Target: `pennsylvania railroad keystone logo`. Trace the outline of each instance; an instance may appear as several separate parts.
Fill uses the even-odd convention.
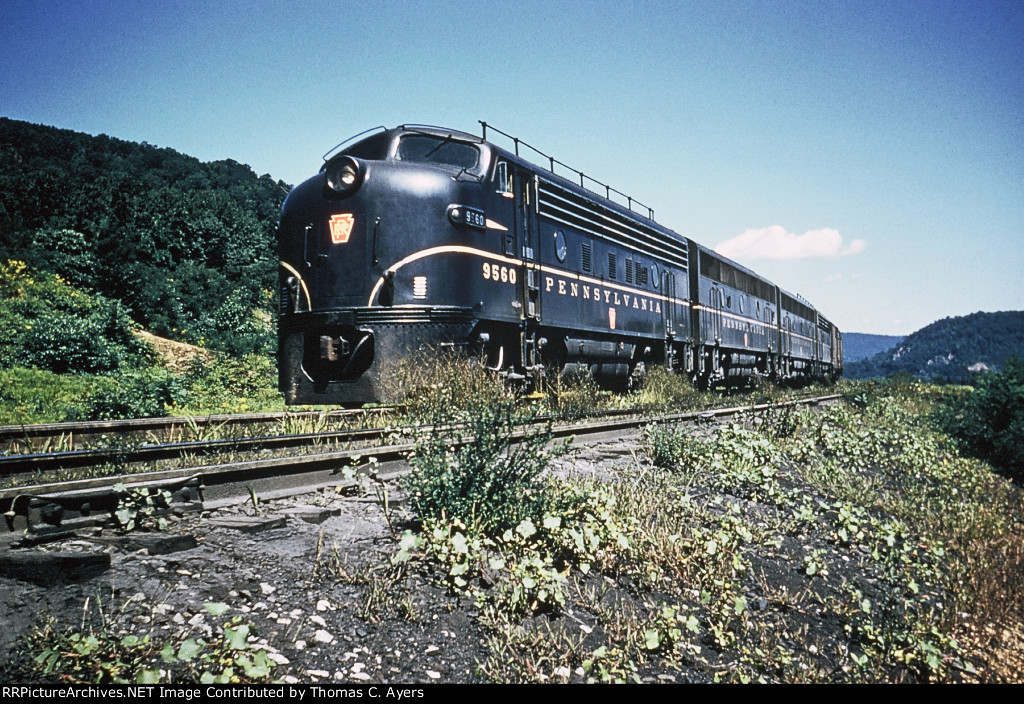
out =
[[[337,214],[332,216],[329,222],[332,242],[335,244],[343,244],[348,242],[354,222],[354,218],[352,214]]]

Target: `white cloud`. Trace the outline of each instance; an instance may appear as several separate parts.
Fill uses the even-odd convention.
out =
[[[845,246],[838,231],[830,228],[808,231],[800,235],[788,232],[782,226],[776,225],[764,228],[750,229],[735,237],[719,244],[714,250],[729,258],[744,261],[764,259],[786,260],[816,258],[835,258],[862,253],[866,247],[865,240],[855,239]]]

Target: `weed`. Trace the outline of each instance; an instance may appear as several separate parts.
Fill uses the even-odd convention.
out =
[[[423,350],[407,358],[394,362],[382,370],[381,375],[388,395],[404,403],[405,421],[411,424],[445,424],[471,418],[481,409],[511,401],[514,397],[497,375],[488,371],[480,360],[471,358],[462,353],[443,350]]]
[[[272,681],[275,665],[265,649],[249,644],[256,630],[235,616],[219,626],[219,639],[189,638],[179,641],[156,642],[151,635],[115,634],[105,628],[58,631],[52,620],[28,636],[26,646],[32,655],[21,674],[74,684],[144,684],[193,682],[206,684],[229,683],[258,683]],[[203,606],[211,616],[219,617],[228,610],[227,604],[208,603]]]
[[[161,515],[170,504],[171,495],[169,491],[142,487],[129,490],[122,484],[117,484],[112,488],[119,498],[118,504],[112,515],[119,531],[124,532],[129,532],[133,530],[148,530],[153,529],[161,531],[166,530],[168,521]]]
[[[409,496],[409,503],[422,520],[459,518],[490,535],[498,535],[517,526],[525,519],[540,519],[550,501],[541,475],[551,459],[567,450],[568,442],[552,443],[551,430],[530,430],[517,439],[513,435],[518,421],[513,401],[505,401],[484,409],[466,423],[463,435],[447,427],[434,426],[429,436],[419,442],[411,458],[412,471],[404,480],[403,485]]]

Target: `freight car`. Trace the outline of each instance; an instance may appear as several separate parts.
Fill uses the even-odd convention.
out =
[[[477,353],[491,369],[512,379],[538,383],[546,373],[588,373],[607,388],[629,388],[653,365],[663,365],[703,386],[744,384],[761,377],[785,384],[837,378],[842,371],[842,338],[837,328],[809,304],[757,274],[654,222],[652,210],[496,129],[514,148],[505,150],[487,140],[487,123],[481,136],[419,124],[371,130],[331,150],[318,174],[294,188],[283,204],[280,225],[279,386],[289,404],[395,402],[386,379],[391,367],[416,349],[454,347]],[[549,162],[545,169],[519,155],[528,148]]]

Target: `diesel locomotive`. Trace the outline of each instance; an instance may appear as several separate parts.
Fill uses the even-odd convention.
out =
[[[483,122],[483,136],[414,124],[368,131],[329,152],[319,173],[294,188],[284,202],[279,227],[279,385],[288,404],[356,404],[398,401],[386,379],[396,362],[423,348],[457,348],[477,354],[489,368],[512,379],[539,383],[547,373],[588,373],[606,388],[629,388],[653,365],[663,365],[702,386],[745,384],[759,377],[781,383],[836,379],[842,372],[842,338],[838,329],[807,302],[711,250],[654,222],[652,211],[625,196]],[[519,155],[527,147],[548,161],[546,169]],[[488,128],[511,141],[511,150],[487,140]]]

